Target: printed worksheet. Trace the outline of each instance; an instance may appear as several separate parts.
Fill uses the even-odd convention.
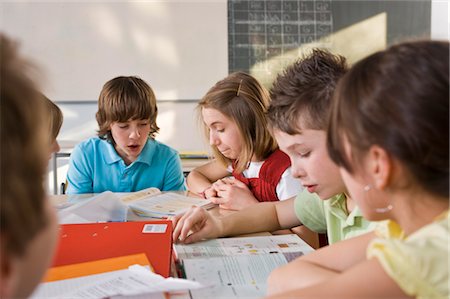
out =
[[[303,255],[313,251],[311,247],[295,234],[248,237],[222,238],[205,241],[187,245],[175,244],[174,248],[178,267],[182,275],[190,280],[200,282],[206,288],[190,291],[193,299],[204,298],[224,299],[229,298],[260,298],[266,295],[267,279],[270,273],[275,269]]]
[[[287,264],[289,260],[299,256],[292,253],[271,253],[273,254],[226,256],[222,257],[191,259],[186,259],[183,264],[186,277],[190,280],[199,282],[207,287],[197,292],[191,292],[193,298],[213,298],[217,299],[222,298],[258,298],[265,295],[266,291],[266,282],[269,275],[275,268]]]
[[[294,234],[288,234],[284,235],[265,236],[249,237],[222,238],[205,241],[187,245],[176,244],[174,247],[177,257],[180,260],[192,258],[230,256],[243,255],[255,255],[275,253],[279,253],[298,252],[302,255],[313,251],[313,248],[296,235]]]

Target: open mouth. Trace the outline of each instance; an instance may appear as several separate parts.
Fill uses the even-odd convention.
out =
[[[128,145],[127,147],[132,151],[136,151],[141,147],[138,145]]]
[[[316,191],[317,187],[317,185],[304,185],[304,187],[309,191],[307,192],[314,193]]]

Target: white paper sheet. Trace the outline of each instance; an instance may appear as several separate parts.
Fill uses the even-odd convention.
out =
[[[191,289],[197,289],[203,286],[199,283],[183,279],[165,278],[152,272],[146,268],[138,265],[133,265],[127,269],[98,274],[46,283],[42,283],[31,297],[32,299],[43,298],[59,298],[81,298],[94,299],[118,296],[135,296],[152,293],[151,298],[161,298],[163,292],[177,291]]]
[[[286,235],[247,237],[223,238],[205,241],[187,245],[178,244],[174,245],[178,260],[187,278],[200,282],[208,287],[191,291],[192,298],[212,298],[216,299],[235,298],[262,298],[266,292],[268,276],[274,269],[289,262],[298,257],[314,250],[296,235]]]
[[[271,271],[280,266],[289,263],[282,252],[273,254],[238,256],[213,257],[215,258],[188,259],[184,261],[184,268],[187,278],[193,280],[197,281],[207,286],[205,289],[191,292],[193,298],[213,298],[217,299],[234,298],[260,298],[266,294],[267,283],[266,281]]]

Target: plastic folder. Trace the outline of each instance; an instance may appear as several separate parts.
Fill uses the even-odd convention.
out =
[[[118,222],[75,224],[60,225],[60,234],[57,252],[52,267],[55,267],[92,261],[141,253],[145,253],[155,272],[165,277],[169,277],[172,252],[172,225],[171,221],[163,220],[157,221],[129,222]]]
[[[154,271],[150,264],[146,255],[142,253],[140,254],[136,254],[113,258],[104,259],[93,261],[74,264],[50,268],[47,273],[44,279],[45,282],[49,282],[97,274],[125,269],[132,265],[138,264],[138,265],[150,267],[151,270]]]

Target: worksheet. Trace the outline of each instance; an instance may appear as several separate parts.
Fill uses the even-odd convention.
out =
[[[267,279],[270,273],[275,269],[303,255],[313,251],[313,249],[295,234],[286,235],[226,238],[215,239],[187,245],[174,244],[177,266],[181,275],[187,279],[199,282],[207,287],[190,291],[193,299],[206,298],[222,299],[229,298],[260,298],[266,295]]]

